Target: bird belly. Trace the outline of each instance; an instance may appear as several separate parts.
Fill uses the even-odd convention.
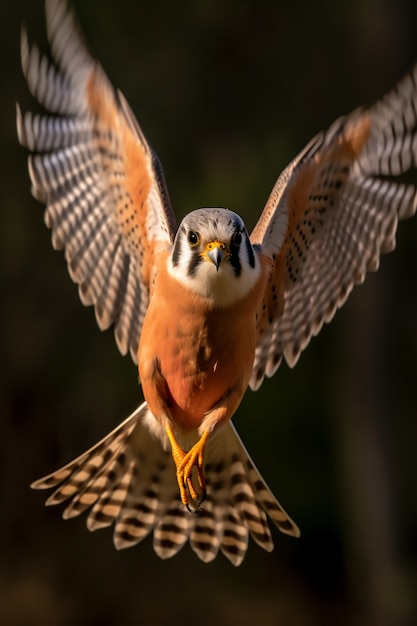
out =
[[[229,419],[237,407],[246,389],[251,374],[255,347],[255,317],[243,318],[226,311],[212,311],[200,313],[194,310],[187,315],[183,310],[181,317],[168,321],[165,317],[160,324],[155,324],[151,332],[144,332],[142,337],[159,338],[156,343],[152,338],[149,343],[142,340],[139,355],[139,371],[145,398],[154,416],[160,421],[167,417],[182,431],[197,430],[208,413],[224,403],[225,409],[222,413],[222,421]],[[228,399],[232,393],[235,399],[229,404]]]
[[[170,409],[172,417],[176,424],[183,429],[197,429],[207,413],[228,397],[229,391],[238,385],[242,386],[242,364],[237,362],[239,353],[229,340],[226,344],[218,345],[216,341],[211,343],[205,332],[201,332],[185,337],[179,338],[172,355],[166,355],[166,359],[160,365],[170,393]],[[242,396],[245,389],[245,386],[242,390]]]
[[[212,301],[191,292],[168,274],[164,257],[160,256],[151,299],[144,321],[138,353],[139,375],[145,399],[155,419],[164,427],[169,423],[179,430],[186,432],[196,431],[201,427],[211,430],[220,423],[230,419],[237,408],[247,388],[252,371],[256,342],[256,315],[263,293],[270,262],[262,257],[262,271],[258,281],[251,292],[245,297],[237,300],[227,307],[215,307]]]

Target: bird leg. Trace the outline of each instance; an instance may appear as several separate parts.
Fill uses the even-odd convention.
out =
[[[205,500],[206,490],[203,468],[203,458],[205,446],[210,432],[206,430],[197,442],[188,452],[184,452],[177,441],[170,425],[166,427],[166,432],[171,445],[172,455],[177,469],[176,475],[180,493],[181,500],[190,512],[197,512],[201,510],[201,503]],[[200,494],[194,486],[192,475],[194,468],[196,468]],[[193,509],[190,508],[190,499],[192,502]]]

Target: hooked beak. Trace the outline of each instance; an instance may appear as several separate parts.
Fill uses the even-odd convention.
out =
[[[213,263],[218,271],[221,264],[224,258],[228,255],[225,244],[216,240],[208,243],[202,255],[204,259]]]
[[[214,248],[214,249],[208,252],[207,255],[209,259],[213,262],[216,267],[217,272],[218,270],[220,265],[225,255],[223,251],[219,248]]]

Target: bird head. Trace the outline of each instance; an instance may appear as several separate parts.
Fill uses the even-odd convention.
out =
[[[228,209],[220,208],[202,208],[189,213],[183,220],[178,229],[173,246],[169,263],[169,271],[177,279],[194,292],[214,301],[216,305],[225,306],[245,296],[253,286],[259,276],[260,268],[256,252],[252,246],[244,223],[241,217]]]

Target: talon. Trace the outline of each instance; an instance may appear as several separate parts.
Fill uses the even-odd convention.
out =
[[[183,480],[186,488],[190,496],[193,501],[198,502],[199,498],[199,494],[194,486],[193,481],[191,476],[192,468],[191,469],[190,475],[187,474],[187,470],[183,470],[181,466],[181,468],[177,470],[177,481]]]
[[[207,494],[207,492],[205,486],[206,485],[202,486],[202,494],[200,498],[197,502],[199,508],[202,510],[201,504],[205,501]]]
[[[177,470],[177,480],[179,488],[181,500],[189,512],[195,514],[202,510],[201,504],[206,499],[206,488],[203,470],[203,460],[204,450],[209,433],[208,431],[204,432],[199,441],[186,453],[182,449],[177,442],[173,432],[171,426],[166,426],[166,432],[171,445],[172,454]],[[194,468],[196,469],[200,494],[194,486],[192,475]],[[194,509],[190,508],[190,500],[194,505]]]
[[[197,508],[194,509],[193,510],[187,502],[185,505],[189,513],[193,515],[198,515],[203,510],[201,506],[197,502]]]

